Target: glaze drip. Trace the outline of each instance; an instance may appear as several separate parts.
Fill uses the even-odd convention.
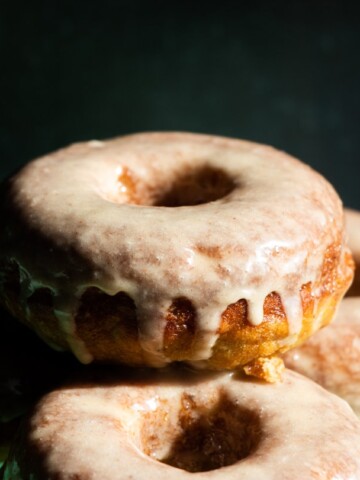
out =
[[[289,341],[302,329],[301,287],[309,282],[316,288],[320,281],[324,256],[329,245],[340,244],[343,257],[348,251],[342,236],[343,226],[342,205],[334,190],[321,176],[299,161],[271,148],[243,141],[200,135],[168,133],[134,135],[107,141],[76,144],[32,162],[8,182],[1,194],[3,217],[8,219],[8,225],[0,235],[0,260],[13,258],[27,274],[23,282],[24,292],[39,285],[49,288],[54,294],[55,314],[71,348],[81,361],[88,362],[91,357],[82,341],[76,337],[74,318],[81,295],[88,287],[96,287],[112,296],[123,291],[132,298],[136,307],[140,342],[150,364],[160,366],[169,362],[163,350],[166,313],[175,298],[186,297],[196,309],[196,328],[201,334],[191,361],[200,362],[209,358],[217,338],[222,314],[228,306],[242,299],[247,301],[249,323],[259,325],[263,320],[263,305],[267,295],[275,291],[281,298],[289,324]],[[185,189],[186,200],[192,193],[194,179],[203,184],[199,194],[184,202],[179,192]],[[198,172],[210,172],[203,179]]]

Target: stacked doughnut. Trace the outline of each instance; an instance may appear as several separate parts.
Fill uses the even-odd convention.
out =
[[[348,295],[340,305],[333,323],[328,327],[320,331],[301,346],[286,353],[284,358],[287,366],[309,377],[327,389],[348,401],[355,412],[360,416],[360,298],[359,294],[360,276],[357,269],[354,281]],[[360,266],[360,213],[349,209],[345,213],[349,242],[357,268]]]
[[[331,186],[321,176],[291,156],[262,145],[219,137],[179,133],[152,133],[77,144],[34,161],[2,185],[0,192],[0,216],[4,219],[0,239],[0,300],[3,306],[57,350],[71,350],[82,363],[120,364],[137,368],[131,372],[122,370],[97,377],[81,378],[45,396],[25,422],[3,471],[3,479],[106,479],[192,478],[195,472],[201,478],[239,477],[246,479],[360,478],[360,424],[347,404],[297,374],[286,370],[283,381],[272,385],[244,379],[243,372],[274,383],[281,374],[281,361],[275,356],[298,345],[330,321],[353,276],[353,262],[345,241],[342,204]],[[188,366],[205,370],[195,374]],[[317,412],[324,412],[320,422]]]

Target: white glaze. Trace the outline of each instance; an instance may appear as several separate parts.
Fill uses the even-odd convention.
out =
[[[72,385],[51,393],[41,401],[31,419],[31,427],[22,438],[28,439],[16,446],[6,466],[4,479],[21,480],[21,474],[7,477],[7,472],[29,470],[32,464],[36,469],[37,455],[31,452],[41,452],[43,474],[37,479],[54,478],[61,480],[75,477],[93,480],[122,480],[134,478],[138,480],[200,479],[285,480],[324,479],[353,480],[360,479],[360,423],[346,403],[300,375],[287,370],[283,382],[273,385],[256,382],[242,381],[233,374],[196,375],[189,372],[171,372],[160,375],[141,372],[133,381],[117,379],[111,385],[89,384]],[[199,412],[210,411],[223,395],[240,408],[251,408],[259,417],[262,435],[260,443],[250,455],[235,464],[207,472],[192,473],[158,462],[166,457],[176,436],[182,433],[179,418],[181,399],[184,394],[189,395],[197,405],[205,405]],[[144,444],[143,430],[145,423],[152,446]],[[14,469],[18,461],[21,469]]]
[[[341,202],[331,186],[319,175],[299,161],[269,147],[243,141],[200,135],[169,133],[131,135],[104,142],[93,141],[74,145],[32,162],[12,179],[12,186],[6,197],[12,208],[11,214],[4,210],[9,222],[0,236],[0,255],[15,259],[27,273],[27,285],[42,285],[54,291],[56,315],[62,319],[59,323],[68,338],[75,330],[72,324],[79,296],[88,286],[95,286],[112,295],[124,290],[136,303],[141,345],[148,355],[147,362],[156,366],[168,363],[162,352],[165,314],[173,299],[181,296],[190,299],[197,312],[197,328],[203,334],[192,359],[195,363],[208,359],[216,339],[222,313],[228,305],[244,298],[248,303],[250,321],[256,326],[262,321],[264,298],[274,290],[280,295],[289,321],[290,333],[288,341],[300,331],[302,323],[300,291],[302,285],[319,280],[325,249],[335,242],[342,242],[343,219]],[[223,199],[201,205],[171,208],[154,206],[154,192],[168,188],[182,173],[206,165],[222,169],[232,178],[236,188]],[[142,199],[142,205],[129,204],[129,193],[126,186],[117,179],[128,168],[136,185],[138,197]],[[83,363],[92,360],[81,341],[74,336],[67,343]],[[202,251],[203,246],[217,249],[218,255],[210,256]],[[41,239],[48,238],[50,248],[34,238],[34,230]],[[342,255],[347,250],[343,244]]]
[[[360,417],[360,297],[348,297],[343,300],[338,309],[334,322],[314,335],[303,345],[286,353],[284,359],[287,366],[307,376],[327,389],[347,400],[353,409]],[[360,255],[360,213],[354,210],[345,209],[346,229],[348,237],[349,246],[353,254],[356,265],[356,277],[359,277]]]

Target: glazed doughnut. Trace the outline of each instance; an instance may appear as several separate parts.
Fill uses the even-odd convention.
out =
[[[246,365],[250,373],[263,368],[257,359],[274,355],[298,344],[331,319],[336,306],[349,286],[353,273],[352,258],[344,241],[342,205],[333,188],[317,173],[297,160],[270,147],[233,139],[183,133],[148,133],[121,137],[106,142],[93,141],[73,145],[32,162],[3,185],[0,194],[0,215],[4,220],[0,235],[0,296],[2,304],[56,349],[71,349],[84,364],[93,361],[158,366],[180,361],[213,369],[228,369]]]
[[[3,480],[100,479],[105,480],[140,479],[188,479],[193,478],[259,480],[360,479],[360,422],[345,402],[295,372],[287,371],[283,382],[272,384],[245,381],[231,373],[198,374],[186,371],[171,372],[167,375],[134,373],[128,379],[76,383],[50,393],[42,399],[24,425],[5,465]]]
[[[285,353],[284,359],[287,366],[305,375],[332,392],[340,396],[348,402],[356,413],[360,416],[360,298],[354,297],[349,297],[344,299],[340,306],[334,322],[314,335],[301,346]]]

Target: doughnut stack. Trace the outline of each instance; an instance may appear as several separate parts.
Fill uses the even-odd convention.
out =
[[[0,215],[3,220],[0,235],[0,304],[56,350],[70,351],[84,364],[93,364],[39,400],[23,422],[0,476],[3,480],[88,479],[92,480],[217,478],[268,479],[360,479],[360,423],[348,404],[295,372],[284,370],[280,355],[297,347],[331,320],[353,277],[353,260],[346,242],[342,204],[333,188],[323,177],[293,157],[267,146],[234,139],[185,133],[148,133],[76,144],[31,162],[0,186]]]
[[[347,401],[358,416],[360,416],[360,287],[360,276],[357,270],[355,276],[354,281],[348,295],[341,303],[335,317],[335,321],[325,329],[318,332],[302,345],[286,353],[284,359],[287,366],[305,375],[318,383],[328,390],[338,395]],[[346,224],[349,240],[349,245],[353,254],[357,269],[360,266],[360,213],[346,208],[345,213]]]

